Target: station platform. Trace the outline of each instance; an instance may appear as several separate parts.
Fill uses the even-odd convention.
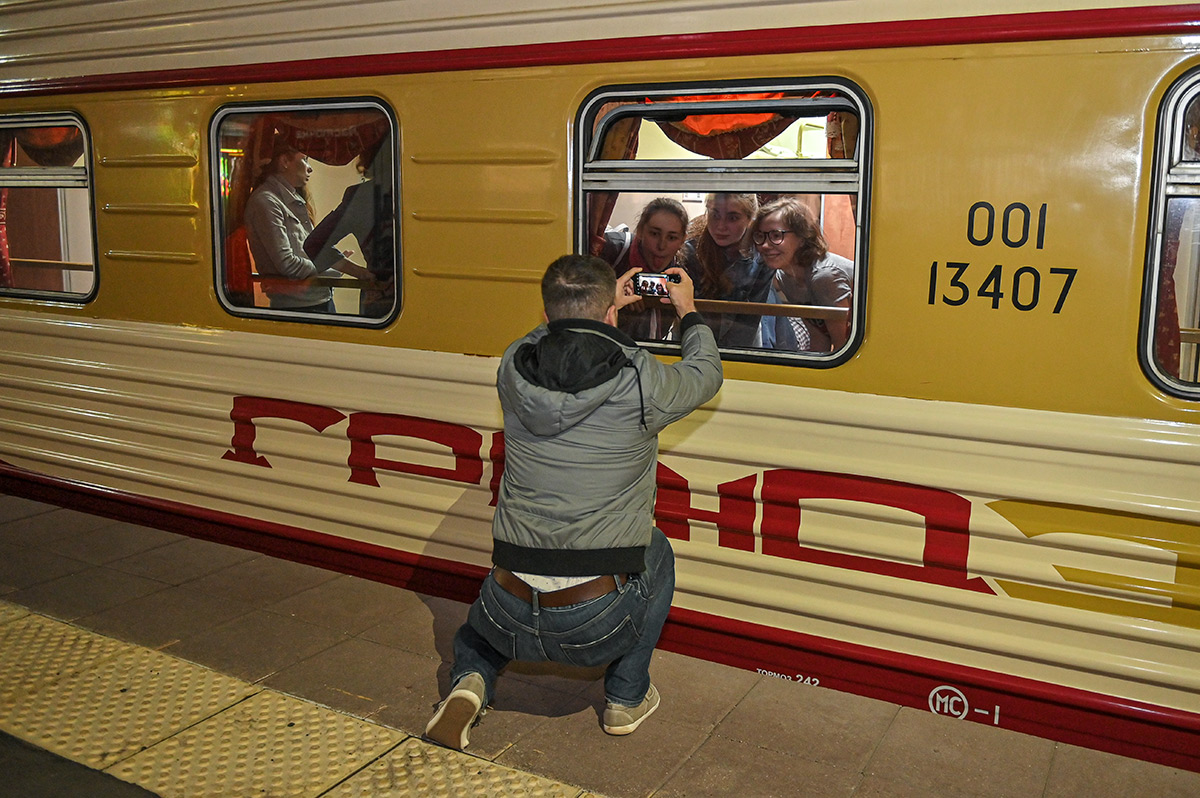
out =
[[[629,737],[609,737],[599,728],[604,696],[599,671],[513,665],[500,680],[494,705],[473,732],[466,752],[449,751],[419,738],[447,682],[452,636],[465,617],[466,605],[239,549],[0,494],[0,794],[28,798],[156,796],[186,798],[429,796],[785,796],[927,798],[1193,798],[1200,795],[1200,775],[659,651],[651,672],[664,701],[658,712]]]

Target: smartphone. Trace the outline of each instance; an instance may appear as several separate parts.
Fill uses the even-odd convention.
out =
[[[680,277],[675,274],[639,272],[633,278],[634,292],[639,295],[665,298],[669,296],[667,288],[667,282],[680,283]]]

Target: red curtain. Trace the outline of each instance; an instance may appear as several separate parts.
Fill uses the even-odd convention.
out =
[[[1183,220],[1188,204],[1184,202],[1170,201],[1167,205],[1167,216],[1164,234],[1165,244],[1158,277],[1158,301],[1155,309],[1154,342],[1154,356],[1161,370],[1175,377],[1180,378],[1180,329],[1174,277]]]
[[[7,212],[8,188],[0,188],[0,287],[12,288],[14,284],[12,275],[7,233]],[[10,131],[0,130],[0,168],[13,166],[15,158],[14,133]]]
[[[263,168],[268,164],[276,139],[281,138],[312,159],[331,165],[340,166],[350,163],[361,153],[374,151],[389,133],[391,127],[383,114],[348,111],[323,113],[287,114],[267,114],[256,119],[239,147],[244,155],[234,164],[229,195],[226,200],[226,229],[235,229],[242,224],[244,205]]]
[[[16,132],[16,138],[22,150],[39,166],[72,166],[84,152],[84,141],[81,129],[71,126],[60,127],[40,127],[21,129]]]
[[[830,112],[826,118],[827,154],[830,159],[846,159],[855,157],[859,132],[859,120],[856,115],[846,112]],[[857,196],[849,196],[851,211],[857,216]]]
[[[276,138],[281,136],[310,158],[331,165],[346,165],[364,152],[372,153],[390,130],[387,118],[378,112],[367,114],[361,111],[340,111],[323,113],[266,117],[268,123],[273,125]],[[372,117],[367,121],[363,121],[367,116]]]
[[[626,116],[607,128],[599,157],[605,160],[632,160],[637,152],[641,122],[641,116]],[[616,203],[619,193],[615,191],[591,192],[588,196],[588,228],[591,255],[599,255],[604,244],[604,234]],[[604,106],[596,118],[597,127],[606,113],[628,103],[611,103]]]

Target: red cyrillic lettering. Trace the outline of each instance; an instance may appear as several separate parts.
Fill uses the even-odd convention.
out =
[[[492,445],[489,452],[489,458],[493,465],[493,473],[490,481],[491,499],[488,506],[496,507],[498,503],[498,492],[501,479],[504,471],[505,453],[505,439],[503,431],[497,431],[493,436]]]
[[[658,526],[668,537],[681,540],[690,540],[690,520],[712,522],[718,528],[718,542],[721,547],[747,551],[754,551],[754,523],[757,515],[754,493],[757,482],[757,474],[718,485],[719,510],[713,511],[692,508],[689,484],[681,475],[660,462],[657,468],[658,489],[655,507],[655,519]]]
[[[762,491],[763,513],[761,528],[764,554],[989,593],[994,592],[983,579],[967,577],[967,564],[971,505],[967,499],[948,491],[882,479],[822,472],[780,469],[765,472]],[[834,499],[882,505],[916,513],[925,518],[925,542],[921,566],[917,565],[808,547],[800,542],[801,520],[800,502],[806,499]]]
[[[231,442],[232,449],[221,455],[223,459],[270,468],[270,464],[265,457],[258,455],[254,448],[257,431],[253,420],[259,418],[277,418],[302,422],[318,432],[345,419],[346,415],[332,408],[287,400],[248,396],[236,396],[230,416],[234,424],[234,433]]]
[[[347,462],[351,470],[350,482],[379,486],[374,469],[380,468],[392,471],[445,479],[477,485],[482,478],[483,464],[480,454],[483,438],[479,432],[465,426],[404,415],[359,412],[351,414],[347,435],[350,440],[350,454]],[[385,435],[411,437],[443,445],[452,450],[455,460],[455,468],[449,469],[377,458],[374,438]]]

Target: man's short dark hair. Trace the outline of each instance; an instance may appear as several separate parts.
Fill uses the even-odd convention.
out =
[[[554,261],[547,269],[541,283],[542,296],[546,315],[550,321],[568,318],[578,318],[603,321],[608,309],[615,302],[616,276],[612,266],[597,257],[582,255],[565,255]]]

